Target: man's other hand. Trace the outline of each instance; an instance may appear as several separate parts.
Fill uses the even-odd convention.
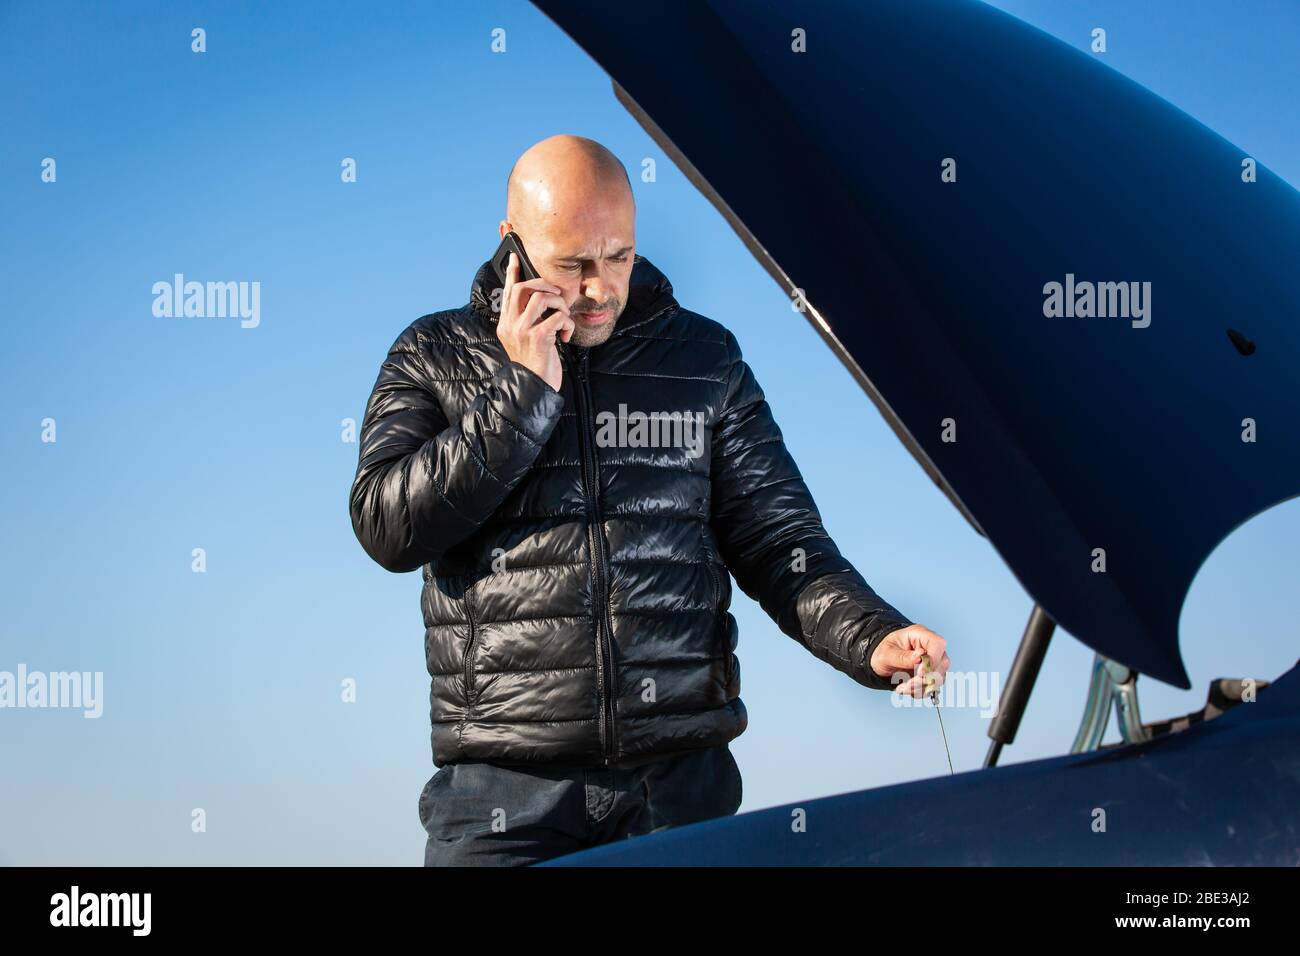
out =
[[[882,639],[873,652],[870,665],[877,675],[888,679],[899,672],[914,676],[899,680],[893,692],[919,698],[924,696],[931,671],[917,673],[922,656],[928,655],[933,667],[933,680],[929,689],[936,688],[943,683],[950,662],[944,638],[922,625],[916,624],[891,632]]]

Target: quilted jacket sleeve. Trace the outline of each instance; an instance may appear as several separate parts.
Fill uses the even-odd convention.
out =
[[[725,402],[712,434],[712,525],[724,559],[741,590],[759,603],[784,633],[804,644],[813,654],[867,687],[890,690],[892,682],[875,674],[868,664],[872,653],[885,634],[913,623],[880,598],[839,550],[824,528],[811,494],[787,448],[763,394],[733,335],[727,332],[728,372]]]
[[[369,556],[392,573],[409,571],[434,561],[481,526],[527,472],[558,421],[565,400],[540,377],[515,362],[505,362],[459,418],[449,422],[430,385],[428,355],[421,349],[418,330],[410,326],[391,346],[370,396],[361,431],[358,469],[349,495],[353,530]]]

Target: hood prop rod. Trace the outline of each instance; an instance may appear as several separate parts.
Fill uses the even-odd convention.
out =
[[[1039,605],[1035,604],[1032,610],[1009,674],[1007,682],[999,701],[998,710],[989,726],[988,735],[992,741],[984,763],[986,769],[996,765],[1003,746],[1013,742],[1048,648],[1056,624]]]

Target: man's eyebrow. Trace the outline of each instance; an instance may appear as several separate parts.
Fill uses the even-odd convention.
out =
[[[576,256],[566,256],[556,257],[555,262],[579,262],[591,257]],[[624,255],[632,251],[633,247],[629,245],[617,250],[610,254],[610,257],[614,257]]]

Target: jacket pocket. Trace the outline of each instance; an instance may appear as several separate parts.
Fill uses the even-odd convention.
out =
[[[729,691],[735,675],[735,658],[731,642],[732,635],[733,619],[729,613],[724,612],[720,615],[721,627],[723,636],[724,672],[725,686]]]
[[[467,586],[461,598],[469,628],[469,636],[465,648],[463,665],[464,669],[464,682],[467,713],[472,711],[475,695],[475,678],[474,667],[478,633],[478,628],[475,620],[470,587]]]
[[[721,587],[717,568],[711,562],[707,565],[713,585],[713,595],[712,612],[714,616],[714,628],[720,644],[723,662],[723,681],[724,691],[729,689],[732,680],[733,660],[730,639],[730,615],[721,610]]]

